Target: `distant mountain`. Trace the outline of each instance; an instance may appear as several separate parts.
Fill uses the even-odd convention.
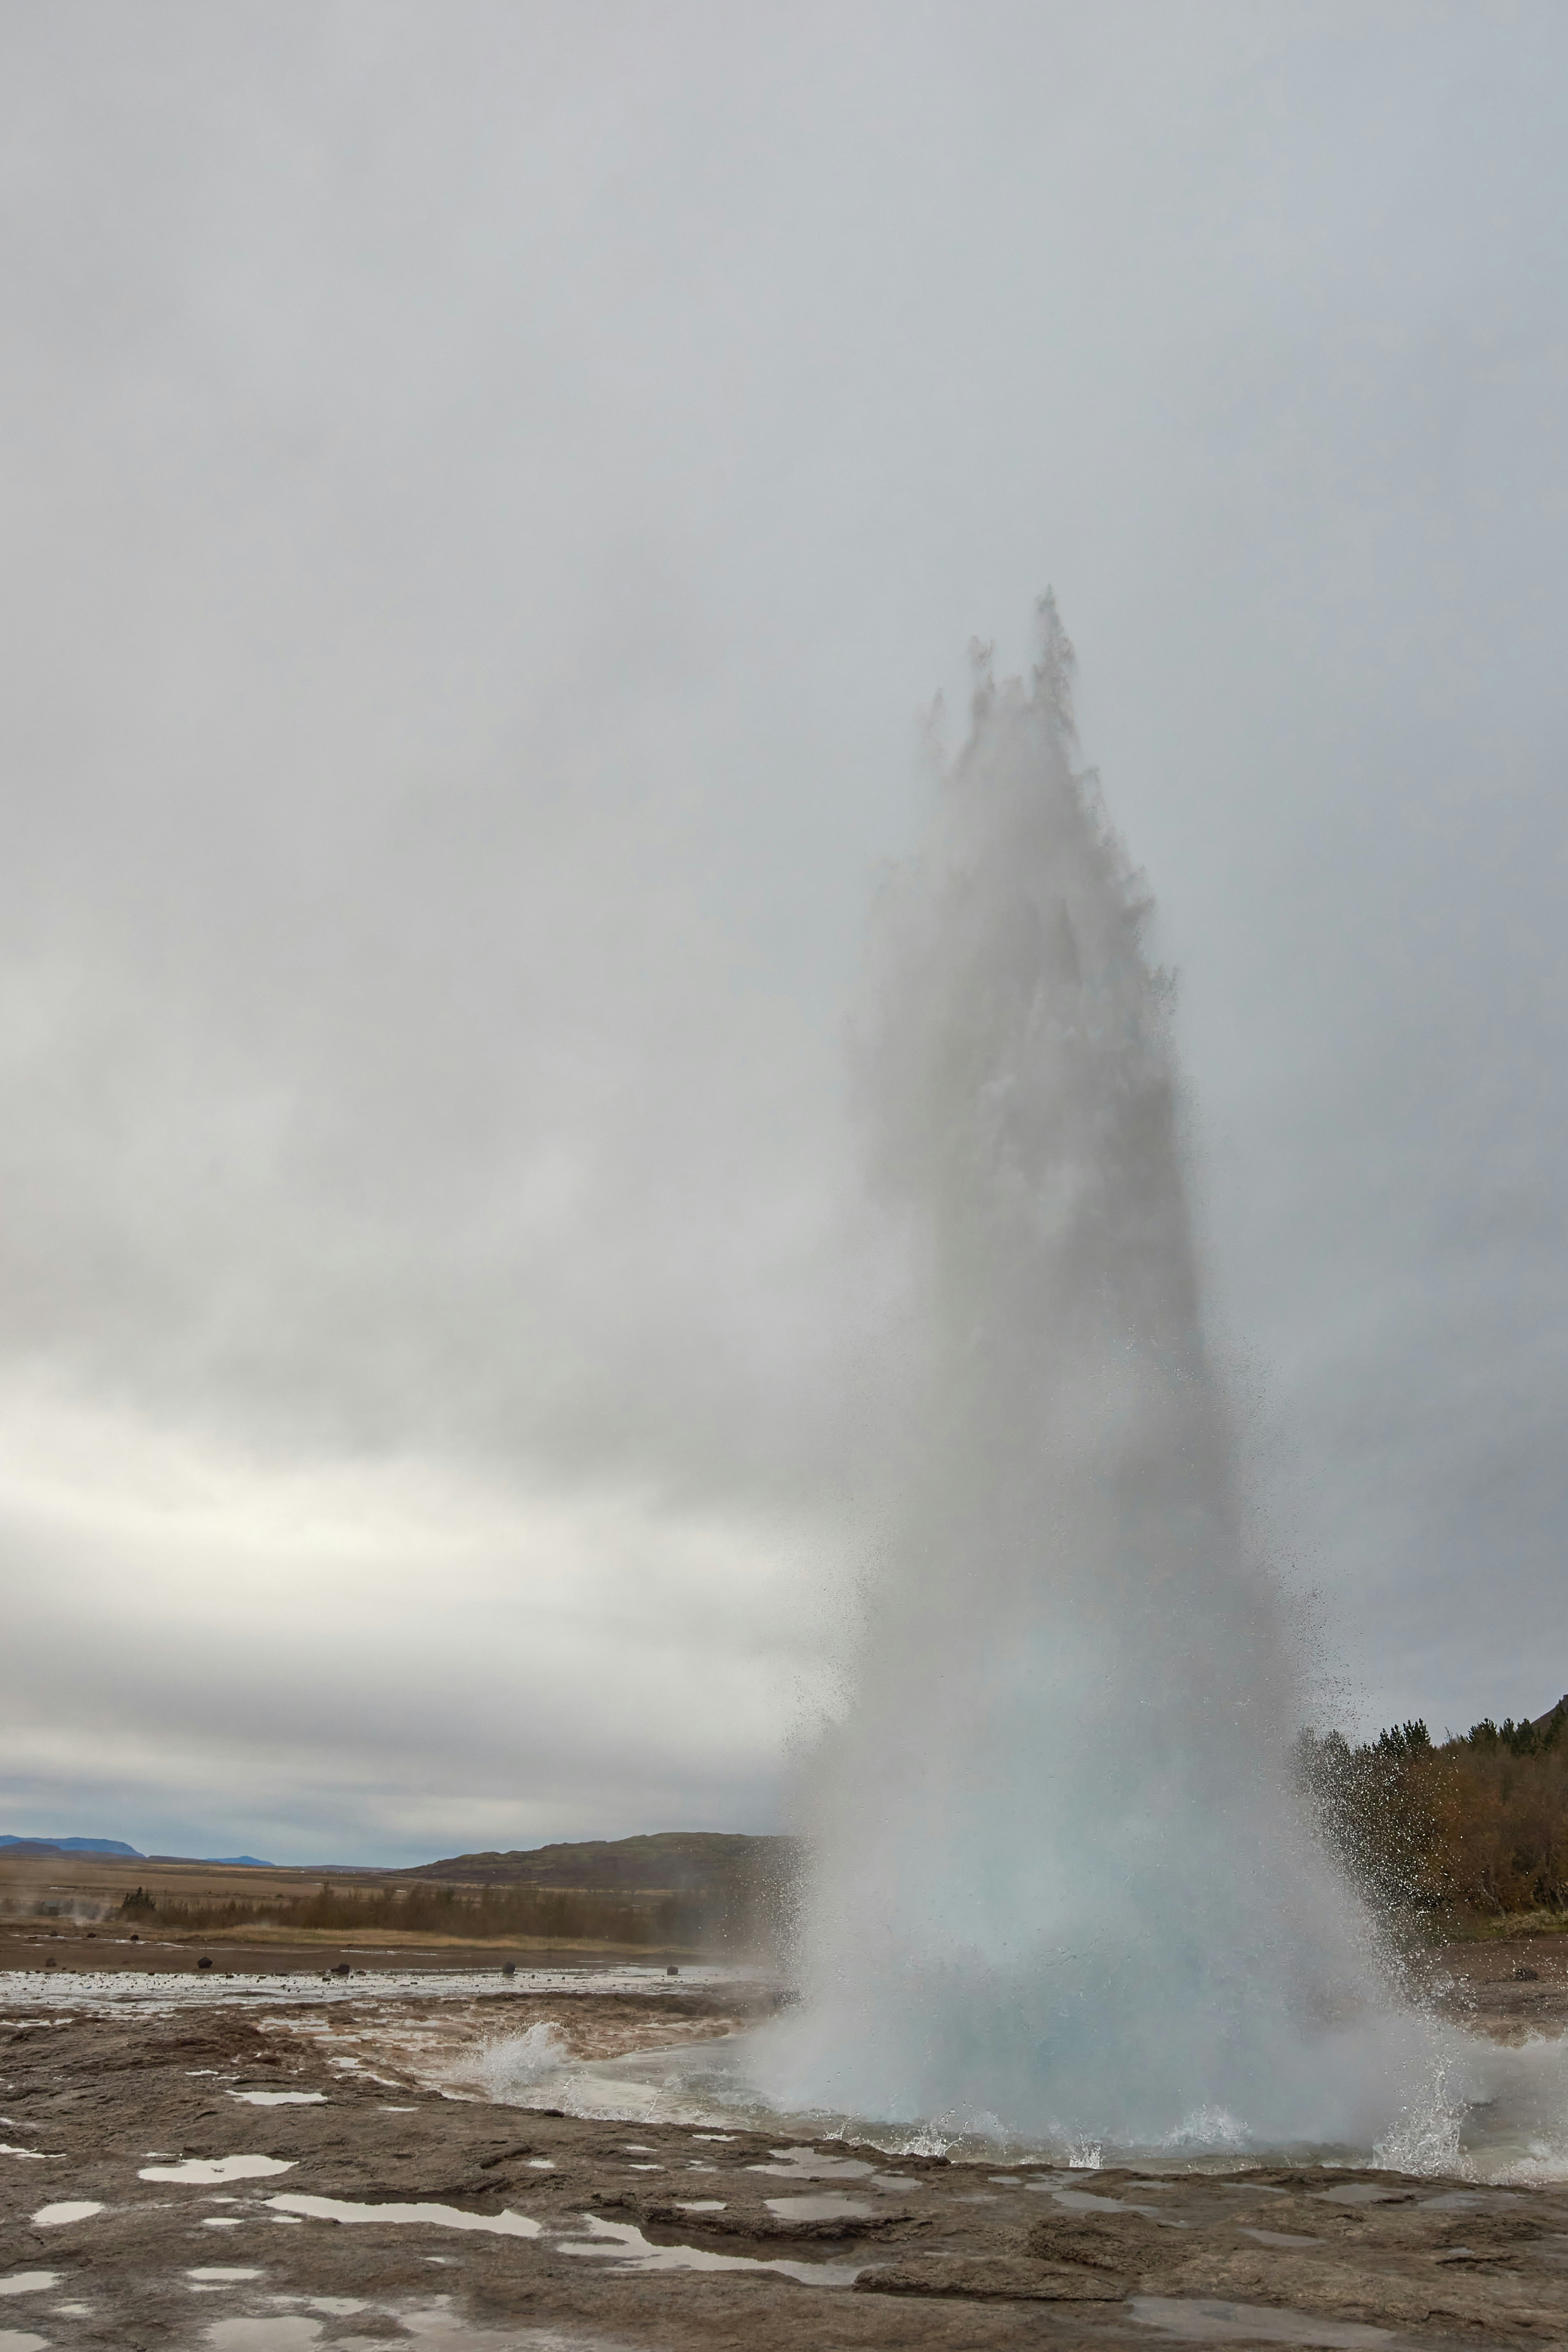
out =
[[[236,1855],[225,1857],[205,1857],[155,1853],[143,1857],[150,1862],[159,1864],[176,1864],[187,1866],[223,1867],[241,1866],[271,1869],[279,1866],[257,1857],[246,1855]]]
[[[42,1838],[0,1834],[0,1853],[14,1853],[23,1856],[73,1853],[93,1854],[163,1862],[180,1861],[200,1861],[212,1866],[273,1868],[273,1864],[246,1853],[219,1857],[192,1857],[146,1854],[123,1841],[89,1838]]]
[[[35,1853],[58,1853],[108,1854],[137,1859],[147,1859],[139,1850],[121,1841],[89,1838],[37,1838],[0,1835],[0,1850],[20,1848]]]
[[[581,1890],[705,1893],[742,1879],[786,1877],[797,1858],[797,1841],[786,1837],[712,1832],[676,1832],[607,1841],[552,1844],[531,1850],[474,1853],[423,1865],[396,1875],[476,1885],[523,1884]]]

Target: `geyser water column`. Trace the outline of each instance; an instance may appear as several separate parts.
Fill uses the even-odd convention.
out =
[[[1148,904],[1074,751],[1069,648],[1048,598],[1031,684],[978,681],[968,742],[944,775],[932,842],[886,897],[858,1059],[874,1181],[908,1248],[910,1309],[887,1341],[905,1402],[902,1456],[853,1669],[851,1706],[818,1761],[800,2006],[760,2053],[770,2094],[794,2108],[1134,2144],[1363,2139],[1397,2102],[1401,2032],[1373,1960],[1366,1924],[1296,1808],[1288,1752],[1298,1721],[1289,1643],[1237,1491],[1231,1419],[1205,1345],[1166,983],[1140,944]]]

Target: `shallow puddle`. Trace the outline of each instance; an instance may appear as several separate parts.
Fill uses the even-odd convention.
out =
[[[102,2203],[90,2200],[74,2200],[49,2204],[37,2210],[31,2217],[33,2226],[48,2228],[65,2226],[98,2214],[105,2210]]]
[[[140,2168],[138,2177],[142,2179],[189,2183],[210,2183],[234,2179],[260,2178],[280,2174],[294,2168],[293,2163],[260,2155],[241,2155],[213,2158],[189,2158],[174,2164],[148,2165]]]
[[[595,2215],[584,2215],[580,2226],[589,2233],[585,2239],[563,2239],[554,2249],[561,2255],[604,2258],[623,2269],[639,2273],[689,2271],[744,2271],[785,2275],[805,2285],[850,2286],[859,2273],[859,2265],[816,2263],[722,2254],[690,2246],[666,2246],[650,2243],[636,2225],[611,2221]]]
[[[820,2156],[810,2147],[772,2149],[773,2162],[747,2166],[747,2171],[784,2179],[816,2180],[868,2179],[876,2169],[872,2163],[858,2158]]]
[[[321,2092],[253,2090],[249,2091],[230,2091],[226,2095],[235,2100],[261,2106],[278,2106],[286,2105],[327,2103],[327,2095]]]
[[[51,2271],[28,2271],[0,2277],[0,2297],[48,2291],[61,2284],[62,2273]]]
[[[280,2315],[259,2318],[239,2318],[219,2321],[205,2330],[205,2340],[214,2352],[312,2352],[321,2340],[322,2322],[297,2315]]]
[[[1226,2342],[1272,2343],[1326,2347],[1329,2352],[1372,2352],[1394,2341],[1391,2330],[1288,2310],[1215,2300],[1135,2296],[1128,2306],[1135,2321],[1165,2333],[1202,2343]]]
[[[339,2321],[373,2309],[365,2301],[345,2297],[313,2296],[288,2299],[304,2306],[286,2313],[221,2320],[204,2329],[202,2342],[207,2352],[322,2352],[326,2344],[354,2346],[357,2352],[384,2352],[383,2328],[389,2318],[396,2324],[397,2342],[426,2347],[428,2352],[640,2352],[619,2335],[614,2339],[548,2327],[508,2328],[501,2334],[464,2322],[443,2296],[436,2305],[413,2307],[402,2304],[378,2309],[372,2334],[326,2332],[321,2316]]]
[[[764,2203],[770,2211],[782,2220],[806,2221],[870,2218],[878,2210],[873,2206],[834,2192],[812,2195],[765,2199]]]
[[[291,2217],[324,2220],[341,2223],[419,2223],[448,2229],[531,2238],[542,2235],[542,2225],[533,2219],[507,2210],[493,2216],[476,2214],[438,2203],[360,2203],[306,2194],[279,2195],[268,2200],[268,2205]]]

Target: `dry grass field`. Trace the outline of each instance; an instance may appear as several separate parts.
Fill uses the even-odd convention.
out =
[[[478,1951],[482,1957],[538,1952],[752,1958],[777,1949],[784,1877],[779,1862],[788,1841],[694,1833],[551,1847],[512,1854],[476,1853],[403,1871],[293,1868],[0,1849],[0,1948],[45,1939],[142,1951],[199,1945],[213,1956],[283,1948],[304,1954],[373,1945],[379,1953]]]
[[[140,1886],[156,1900],[193,1903],[302,1901],[316,1894],[321,1883],[321,1873],[280,1868],[261,1869],[194,1862],[138,1859],[97,1854],[13,1855],[0,1848],[0,1919],[56,1916],[93,1924],[117,1910]],[[380,1885],[379,1874],[364,1874]]]
[[[217,1968],[290,1971],[346,1964],[358,1969],[402,1966],[422,1952],[443,1967],[493,1967],[511,1958],[535,1963],[548,1956],[679,1960],[699,1958],[715,1940],[703,1898],[658,1890],[474,1885],[375,1872],[333,1874],[85,1854],[14,1856],[0,1850],[0,1969],[195,1967],[205,1955]]]

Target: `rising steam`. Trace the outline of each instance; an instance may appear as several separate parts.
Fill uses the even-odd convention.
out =
[[[1289,1765],[1299,1714],[1290,1646],[1238,1492],[1232,1419],[1205,1343],[1166,980],[1144,952],[1147,900],[1074,750],[1070,649],[1048,598],[1033,680],[996,686],[982,667],[967,743],[945,774],[932,840],[884,905],[859,1064],[874,1181],[909,1250],[911,1309],[889,1345],[913,1371],[916,1400],[845,1720],[820,1774],[801,2006],[762,2053],[771,2095],[793,2108],[1166,2147],[1368,2137],[1394,2109],[1422,2028],[1398,2014],[1374,1965],[1365,1920],[1299,1811]]]

